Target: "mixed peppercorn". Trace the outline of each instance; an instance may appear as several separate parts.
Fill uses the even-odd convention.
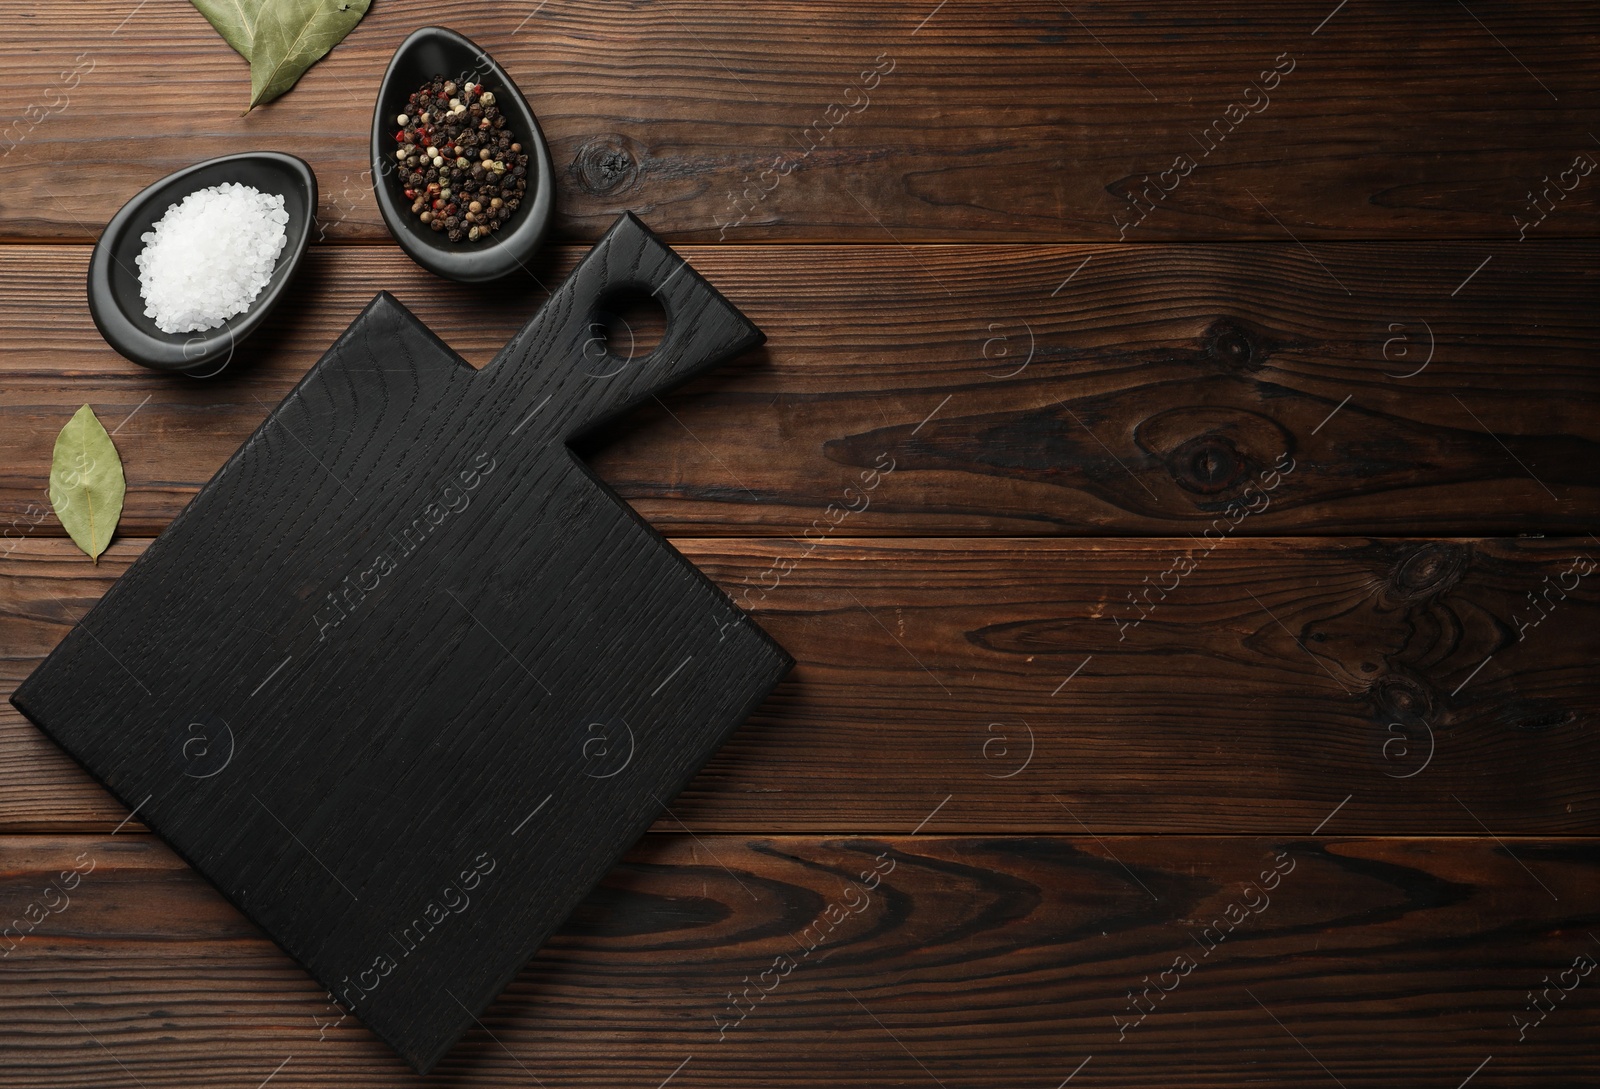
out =
[[[519,206],[526,191],[529,159],[495,103],[495,95],[480,83],[457,84],[441,76],[431,79],[408,98],[407,111],[396,116],[395,154],[402,190],[421,222],[455,242],[484,240],[503,226]]]

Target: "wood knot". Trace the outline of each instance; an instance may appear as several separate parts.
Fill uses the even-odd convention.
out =
[[[606,134],[593,138],[580,147],[574,158],[570,172],[579,188],[593,195],[608,195],[627,190],[638,178],[640,157],[634,142],[627,137],[617,134]]]
[[[1437,596],[1453,588],[1463,577],[1469,564],[1470,554],[1467,547],[1453,542],[1433,542],[1421,546],[1398,563],[1391,575],[1391,592],[1402,601],[1414,601]]]
[[[1381,718],[1407,724],[1424,722],[1430,719],[1433,708],[1433,698],[1429,688],[1410,677],[1403,674],[1391,673],[1375,681],[1369,691],[1369,696]]]
[[[1227,490],[1239,483],[1248,471],[1247,462],[1230,440],[1217,436],[1202,435],[1182,443],[1168,455],[1167,464],[1168,470],[1179,485],[1189,491],[1206,495],[1213,495]]]
[[[1548,701],[1523,698],[1517,698],[1509,701],[1500,711],[1501,719],[1512,728],[1520,731],[1537,732],[1563,726],[1577,720],[1578,716],[1571,710],[1554,705]]]
[[[1202,345],[1207,356],[1227,370],[1259,370],[1264,366],[1267,358],[1266,351],[1255,336],[1241,324],[1225,318],[1213,322],[1202,336]]]

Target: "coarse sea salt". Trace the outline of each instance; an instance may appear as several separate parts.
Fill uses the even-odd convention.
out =
[[[285,198],[238,183],[226,183],[189,193],[180,203],[170,205],[152,230],[140,236],[145,247],[136,258],[145,313],[164,333],[197,332],[221,326],[227,319],[246,311],[270,280],[278,258],[287,244]]]

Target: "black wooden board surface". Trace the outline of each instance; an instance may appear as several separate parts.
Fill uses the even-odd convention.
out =
[[[380,294],[172,525],[20,688],[12,699],[418,1070],[429,1070],[793,663],[791,658],[571,454],[572,437],[763,340],[760,332],[633,216],[624,216],[487,368],[472,369],[387,294]],[[595,317],[626,294],[653,296],[667,313],[667,332],[651,354],[628,359],[596,349]]]

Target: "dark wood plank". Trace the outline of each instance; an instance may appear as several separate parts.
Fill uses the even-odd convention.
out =
[[[629,417],[584,446],[594,468],[657,527],[680,536],[802,534],[836,503],[863,504],[845,491],[883,455],[896,471],[848,523],[850,534],[1200,534],[1287,450],[1298,466],[1261,510],[1236,527],[1237,536],[1335,532],[1455,535],[1594,532],[1600,521],[1600,370],[1596,367],[1598,242],[1513,244],[1360,244],[1066,247],[695,247],[685,256],[769,334],[768,347]],[[86,248],[6,247],[0,249],[0,503],[10,534],[61,532],[42,507],[54,434],[80,403],[90,402],[116,434],[129,483],[123,532],[154,535],[177,513],[383,285],[473,363],[484,364],[545,296],[531,281],[478,289],[440,282],[392,251],[348,247],[314,252],[294,293],[220,380],[196,381],[146,373],[101,343],[82,300]],[[581,249],[561,248],[536,266],[542,283],[560,282]]]
[[[1600,546],[1585,540],[1225,540],[1211,551],[1194,540],[823,540],[819,542],[687,540],[673,542],[799,660],[795,671],[693,781],[659,828],[732,831],[908,833],[938,806],[940,828],[965,832],[1081,832],[1171,832],[1309,833],[1338,809],[1328,831],[1406,834],[1556,833],[1592,831],[1600,808],[1594,740],[1600,703],[1592,668],[1600,649]],[[24,541],[5,562],[0,591],[7,689],[23,677],[145,545],[118,540],[95,568],[63,540]],[[0,736],[0,820],[8,829],[110,829],[126,816],[44,739],[13,719]]]
[[[968,4],[916,0],[872,5],[826,0],[783,6],[674,1],[621,7],[591,0],[556,0],[546,5],[483,5],[447,18],[494,54],[518,80],[542,120],[559,176],[559,232],[594,239],[622,208],[639,210],[674,241],[827,240],[1053,240],[1421,237],[1516,238],[1533,192],[1553,191],[1537,236],[1594,235],[1600,177],[1560,179],[1578,155],[1600,156],[1588,135],[1600,97],[1600,15],[1589,5],[1506,0],[1474,5],[1354,5],[1329,18],[1334,1],[1154,5]],[[425,0],[386,0],[288,95],[243,119],[247,67],[187,4],[86,0],[71,7],[27,0],[7,6],[11,31],[0,45],[0,109],[10,122],[0,237],[85,240],[138,188],[181,166],[219,154],[270,147],[303,155],[321,177],[323,220],[334,238],[383,237],[365,172],[368,115],[386,60],[408,32],[441,17]]]
[[[1057,1086],[1077,1069],[1082,1084],[1184,1088],[1309,1084],[1457,1086],[1490,1057],[1485,1085],[1589,1085],[1600,1073],[1597,1055],[1600,847],[1594,840],[1281,838],[696,838],[648,836],[618,865],[438,1070],[450,1085],[658,1086],[677,1070],[673,1086]],[[423,1086],[354,1018],[341,1015],[309,978],[158,842],[127,835],[0,840],[0,902],[9,919],[38,903],[45,920],[12,948],[0,973],[0,997],[8,1013],[0,1086],[257,1085],[275,1070],[285,1086]],[[78,867],[76,887],[45,893],[50,881]]]

